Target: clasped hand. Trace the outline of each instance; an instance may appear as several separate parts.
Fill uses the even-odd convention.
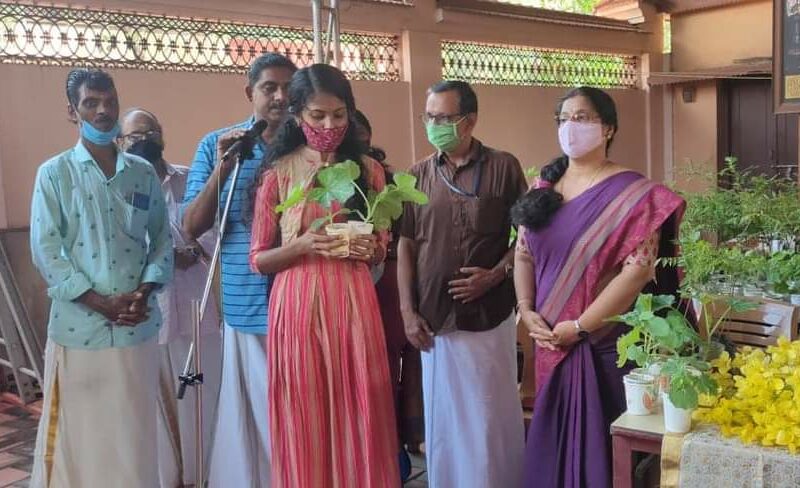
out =
[[[147,320],[150,309],[147,304],[149,296],[149,290],[138,289],[132,292],[114,295],[105,297],[100,312],[110,321],[118,325],[127,326],[134,326]]]
[[[314,254],[329,258],[344,258],[342,248],[349,245],[349,254],[346,258],[371,263],[375,263],[378,256],[378,247],[377,237],[373,234],[353,236],[346,245],[347,237],[343,236],[331,236],[324,234],[309,231],[298,238],[298,243],[301,247],[302,254]]]
[[[452,280],[448,282],[448,292],[453,299],[466,304],[475,301],[502,282],[504,276],[499,274],[494,270],[477,267],[463,267],[458,271],[466,277]]]
[[[551,329],[541,315],[532,310],[520,310],[520,319],[529,332],[529,336],[533,338],[539,347],[555,351],[571,346],[580,340],[578,330],[575,326],[575,322],[570,320],[559,322],[556,326]]]

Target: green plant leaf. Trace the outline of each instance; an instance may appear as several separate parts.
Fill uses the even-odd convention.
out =
[[[647,363],[648,355],[644,350],[642,346],[637,345],[633,345],[628,347],[627,351],[627,355],[629,359],[635,362],[639,367],[643,367]]]
[[[657,295],[652,297],[652,303],[653,311],[658,311],[668,307],[672,307],[675,301],[675,297],[671,295]]]
[[[618,359],[617,366],[621,368],[630,360],[628,353],[629,348],[637,344],[641,337],[640,329],[632,329],[632,330],[618,338],[617,345]]]
[[[333,202],[338,202],[342,205],[355,194],[355,180],[360,176],[360,168],[354,161],[345,161],[320,170],[317,175],[316,179],[319,186],[316,187],[309,192],[308,198],[319,203],[324,207],[328,209],[332,207]]]
[[[376,230],[384,230],[390,228],[393,221],[399,219],[403,212],[403,203],[408,202],[421,205],[428,203],[428,196],[415,188],[417,179],[412,175],[400,172],[393,175],[393,183],[387,184],[382,191],[376,194],[372,192],[367,196],[368,212],[369,216],[367,220],[373,223]]]
[[[683,383],[675,384],[672,382],[670,383],[669,398],[676,407],[686,409],[693,409],[697,407],[698,403],[698,392],[693,388]]]
[[[652,304],[653,294],[640,294],[635,304],[634,311],[641,313],[648,312],[652,312]]]
[[[416,189],[417,179],[416,177],[410,174],[402,172],[398,172],[393,175],[393,180],[396,191],[402,200],[420,205],[424,205],[428,203],[428,198],[426,194]]]
[[[293,186],[290,190],[285,200],[275,207],[275,211],[278,213],[282,213],[291,208],[301,203],[306,197],[306,192],[305,192],[302,184],[298,184]]]
[[[524,169],[524,174],[526,178],[531,178],[538,177],[540,173],[540,171],[537,167],[533,166],[528,168]]]
[[[670,325],[667,320],[661,317],[655,316],[647,321],[649,331],[657,338],[662,338],[670,335],[672,331]]]

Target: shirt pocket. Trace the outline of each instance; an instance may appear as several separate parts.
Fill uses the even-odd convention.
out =
[[[472,230],[479,234],[492,234],[502,232],[507,227],[508,211],[504,199],[500,197],[491,197],[482,197],[470,200],[470,217]]]
[[[128,203],[121,202],[119,206],[120,214],[119,222],[122,232],[130,238],[140,243],[145,243],[147,232],[147,227],[149,212]]]

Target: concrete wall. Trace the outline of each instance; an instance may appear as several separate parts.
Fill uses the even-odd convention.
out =
[[[77,139],[77,128],[67,120],[63,88],[67,68],[14,65],[0,65],[0,78],[9,89],[0,91],[0,104],[12,117],[0,117],[0,163],[0,182],[4,182],[6,227],[23,227],[28,225],[31,187],[37,168],[41,162],[73,145]],[[123,109],[136,106],[147,108],[159,116],[165,131],[167,160],[185,165],[191,162],[198,140],[208,131],[245,119],[249,114],[249,106],[243,94],[243,80],[237,75],[202,74],[123,70],[111,70],[118,88]],[[489,145],[512,152],[527,166],[540,166],[557,154],[558,144],[553,115],[556,102],[566,89],[476,85],[480,107],[479,122],[476,135]],[[399,168],[408,168],[416,159],[414,154],[425,155],[433,150],[425,139],[419,115],[424,111],[425,89],[413,95],[415,106],[409,105],[409,83],[354,82],[354,89],[359,107],[368,115],[373,126],[374,143],[386,150],[391,164]],[[612,90],[620,115],[620,131],[612,149],[612,158],[646,174],[645,92],[638,90]],[[420,132],[416,140],[412,140],[412,131]]]
[[[717,156],[718,146],[717,117],[718,105],[716,80],[697,84],[695,102],[687,103],[682,99],[680,86],[674,88],[673,105],[673,144],[674,178],[680,189],[687,191],[701,191],[707,187],[710,182],[690,173],[698,171],[714,174],[717,170]]]
[[[67,120],[64,82],[68,68],[0,64],[0,75],[4,88],[0,93],[0,106],[4,107],[5,115],[0,118],[0,183],[4,183],[6,228],[28,226],[31,189],[36,170],[41,162],[75,144],[78,129]],[[110,70],[115,79],[122,109],[139,106],[152,110],[160,119],[165,131],[167,160],[185,165],[191,162],[199,139],[208,131],[243,120],[251,114],[251,108],[244,94],[244,80],[242,76],[231,75],[125,70]],[[354,82],[354,89],[360,108],[369,114],[375,135],[375,143],[384,148],[398,166],[407,167],[412,159],[410,144],[410,127],[402,122],[410,118],[407,100],[408,83]]]
[[[772,25],[773,5],[772,1],[751,1],[719,8],[672,16],[672,42],[671,71],[700,71],[704,69],[733,65],[737,60],[756,58],[772,58]],[[695,177],[689,180],[686,175],[690,161],[693,169],[713,173],[717,171],[718,159],[718,83],[713,81],[673,85],[668,89],[672,90],[672,159],[675,179],[681,189],[695,191],[708,186],[711,182]],[[685,103],[682,98],[683,88],[689,86],[696,87],[695,102]]]
[[[769,1],[738,4],[720,8],[672,16],[672,66],[674,71],[687,71],[705,68],[731,65],[736,60],[772,56],[772,15],[773,3]]]
[[[358,106],[372,119],[375,143],[387,151],[391,164],[403,169],[431,151],[418,116],[424,111],[425,89],[442,77],[439,44],[442,39],[474,40],[642,54],[652,47],[653,35],[436,10],[434,0],[418,0],[414,8],[354,2],[343,7],[342,18],[343,28],[399,33],[402,37],[403,82],[354,82]],[[39,163],[75,144],[77,129],[67,121],[64,79],[69,68],[0,64],[0,76],[4,88],[0,93],[0,106],[5,107],[0,129],[0,228],[28,226],[30,189]],[[244,77],[237,75],[110,69],[116,81],[123,109],[139,105],[157,113],[165,129],[167,159],[180,163],[190,163],[199,137],[208,131],[249,117],[249,107],[243,93]],[[565,90],[555,88],[479,86],[481,117],[477,135],[490,145],[513,152],[527,165],[540,165],[558,150],[551,117],[555,101]],[[271,2],[281,8],[265,9],[267,2],[251,0],[225,2],[173,0],[156,4],[145,2],[89,2],[95,7],[278,24],[308,25],[311,10],[304,3],[287,0]],[[647,173],[652,167],[645,136],[647,91],[621,90],[614,93],[619,102],[623,129],[613,151],[619,160]]]
[[[477,91],[481,107],[476,135],[488,144],[507,150],[516,155],[524,167],[541,166],[560,153],[555,122],[553,118],[557,99],[564,94],[564,90],[556,88],[541,88],[478,86]],[[617,105],[620,128],[612,146],[610,157],[619,163],[646,174],[645,119],[644,102],[646,93],[638,90],[615,90],[610,92]]]

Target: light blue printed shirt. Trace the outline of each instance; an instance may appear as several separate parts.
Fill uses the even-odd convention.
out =
[[[154,291],[149,298],[149,319],[132,327],[113,324],[101,314],[73,300],[91,289],[104,296],[132,292],[142,283],[166,284],[171,278],[173,267],[173,246],[165,203],[160,182],[152,166],[142,158],[118,152],[115,175],[109,180],[80,141],[75,147],[45,162],[38,170],[33,191],[31,218],[31,248],[34,263],[48,284],[48,294],[52,300],[48,330],[49,339],[65,347],[92,349],[133,346],[153,338],[158,334],[162,321]]]

